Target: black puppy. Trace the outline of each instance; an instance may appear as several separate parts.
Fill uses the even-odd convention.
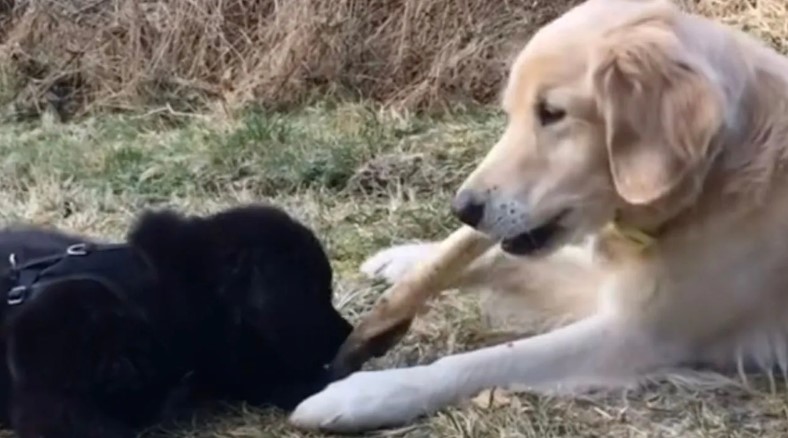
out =
[[[184,217],[172,212],[148,212],[137,222],[124,244],[104,244],[55,231],[29,228],[0,231],[0,290],[7,292],[1,305],[4,328],[0,340],[6,357],[0,372],[0,408],[20,437],[114,438],[134,436],[139,429],[188,411],[195,402],[209,400],[240,401],[289,409],[330,382],[326,366],[353,327],[332,306],[332,270],[320,243],[310,230],[279,209],[265,206],[244,206],[204,218]]]

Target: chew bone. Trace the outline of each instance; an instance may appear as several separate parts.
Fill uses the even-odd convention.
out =
[[[433,257],[412,269],[398,282],[389,288],[351,334],[340,349],[332,365],[332,371],[336,378],[342,378],[359,369],[369,359],[383,355],[406,334],[413,320],[429,299],[444,289],[468,266],[496,243],[490,238],[470,227],[464,226],[454,232],[442,242]]]

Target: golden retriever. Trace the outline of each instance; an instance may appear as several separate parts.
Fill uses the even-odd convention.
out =
[[[665,0],[588,0],[541,29],[519,54],[512,68],[502,101],[509,123],[500,140],[460,188],[451,208],[466,225],[443,242],[395,247],[375,255],[362,268],[370,274],[384,277],[395,284],[350,337],[334,364],[341,374],[356,370],[369,356],[382,353],[402,335],[425,300],[446,288],[483,288],[523,298],[523,314],[553,325],[543,334],[444,358],[424,366],[354,373],[301,403],[290,419],[297,426],[338,431],[357,431],[405,423],[490,387],[518,387],[546,391],[620,386],[691,363],[788,370],[788,59],[744,34],[682,10]]]

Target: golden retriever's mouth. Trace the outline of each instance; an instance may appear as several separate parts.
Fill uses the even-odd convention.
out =
[[[569,210],[564,210],[542,225],[511,238],[502,240],[501,245],[502,250],[509,254],[521,256],[535,253],[547,247],[559,237],[565,229],[560,222]]]

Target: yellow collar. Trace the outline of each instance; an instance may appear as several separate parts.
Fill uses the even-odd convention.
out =
[[[608,224],[607,229],[609,230],[633,244],[641,250],[644,250],[651,246],[656,242],[656,238],[644,231],[637,228],[625,225],[618,221],[614,220]]]

